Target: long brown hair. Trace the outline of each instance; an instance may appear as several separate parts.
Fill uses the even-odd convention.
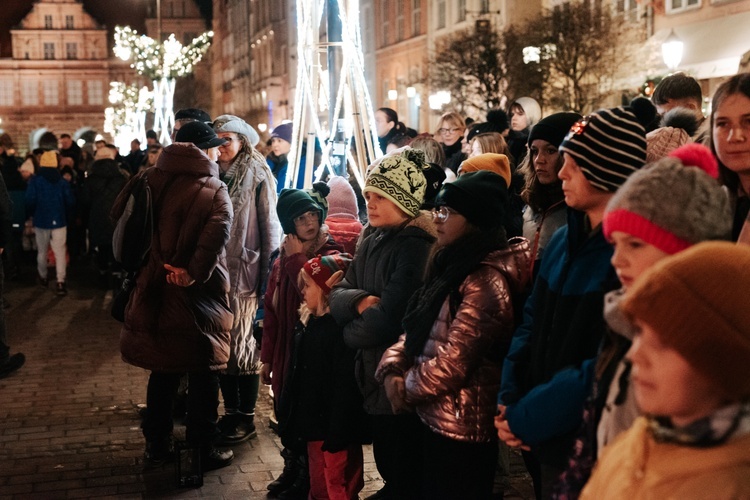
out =
[[[548,186],[543,185],[539,180],[534,167],[533,156],[530,150],[524,158],[517,171],[524,176],[524,186],[520,195],[524,202],[532,208],[537,213],[544,211],[565,198],[562,190],[562,182],[560,181]],[[562,154],[561,153],[556,167],[556,173],[561,169],[563,162]]]
[[[712,102],[712,108],[710,118],[710,148],[719,163],[720,180],[732,193],[736,193],[740,187],[740,182],[739,175],[726,167],[719,159],[713,137],[714,123],[714,117],[719,107],[725,99],[735,94],[742,94],[750,99],[750,73],[740,73],[732,77],[719,86],[714,95]]]

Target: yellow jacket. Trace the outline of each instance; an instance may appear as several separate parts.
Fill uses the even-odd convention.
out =
[[[725,444],[711,448],[696,448],[667,443],[656,443],[648,429],[648,423],[644,417],[639,417],[629,430],[623,433],[613,444],[606,448],[589,481],[581,494],[580,499],[637,499],[641,500],[694,499],[750,499],[750,434],[731,439]]]

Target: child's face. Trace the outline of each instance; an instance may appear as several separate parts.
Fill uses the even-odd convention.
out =
[[[614,253],[611,259],[612,264],[624,289],[629,288],[636,279],[644,272],[660,260],[669,256],[669,254],[646,242],[641,239],[624,232],[618,231],[613,231],[611,235],[611,242],[614,247]]]
[[[406,221],[409,217],[404,212],[388,199],[376,193],[367,191],[365,197],[367,204],[368,219],[371,226],[376,228],[387,227],[394,227],[399,225]]]
[[[319,214],[317,211],[309,211],[299,216],[294,218],[295,232],[297,237],[304,242],[314,240],[317,236],[320,229]]]
[[[712,413],[725,403],[714,385],[700,373],[677,351],[663,344],[654,329],[642,322],[636,320],[636,325],[641,329],[626,357],[632,362],[631,378],[637,403],[642,412],[656,416],[669,417],[675,426],[684,426]]]
[[[322,304],[322,291],[318,286],[311,282],[309,277],[303,276],[303,283],[302,291],[303,297],[303,302],[312,313],[317,315],[317,314]]]

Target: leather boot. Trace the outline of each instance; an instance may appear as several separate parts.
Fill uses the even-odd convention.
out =
[[[307,456],[303,455],[297,457],[298,474],[291,486],[277,495],[278,500],[304,500],[308,498],[310,487],[310,480],[307,460]]]
[[[147,470],[158,468],[167,462],[174,461],[175,456],[173,443],[171,437],[157,441],[147,441],[146,445],[146,449],[144,453],[144,469]]]
[[[290,487],[295,480],[299,470],[297,461],[294,458],[291,452],[286,448],[282,450],[281,454],[284,459],[284,467],[280,476],[272,482],[268,484],[267,489],[271,495],[277,495],[286,489]]]
[[[240,443],[257,436],[256,429],[254,423],[254,415],[244,414],[239,412],[226,415],[220,419],[218,424],[221,434],[217,445],[222,446],[231,446]]]

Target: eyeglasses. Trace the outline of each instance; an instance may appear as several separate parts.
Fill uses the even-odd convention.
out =
[[[316,222],[319,220],[319,216],[318,212],[310,211],[305,213],[294,218],[293,219],[294,224],[300,226],[298,225],[303,225],[312,222]]]
[[[450,209],[446,206],[442,206],[431,211],[433,221],[443,223],[447,221],[451,213],[455,213],[456,212]]]
[[[453,134],[461,131],[463,129],[459,128],[440,128],[439,130],[438,128],[438,133],[442,135]]]

